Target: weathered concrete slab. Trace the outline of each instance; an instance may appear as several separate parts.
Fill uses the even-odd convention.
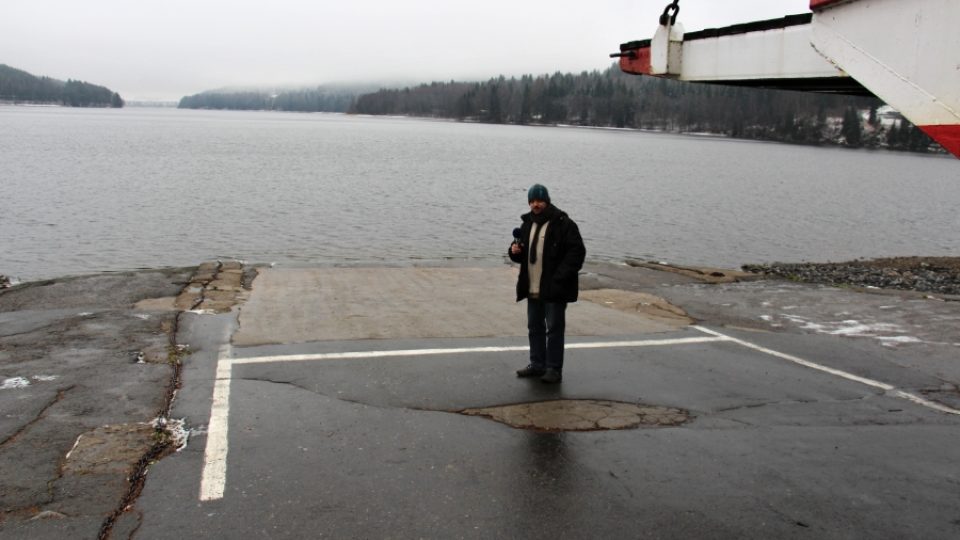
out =
[[[216,261],[202,263],[196,272],[174,301],[174,305],[177,309],[185,311],[196,310],[201,312],[218,313],[228,312],[237,304],[245,300],[246,290],[244,281],[245,277],[243,265],[237,261],[228,261],[224,262]]]
[[[116,509],[130,488],[130,472],[152,442],[153,429],[144,424],[156,417],[164,402],[173,369],[167,354],[177,315],[171,302],[188,278],[192,269],[164,270],[96,275],[29,283],[0,291],[0,382],[11,379],[22,382],[0,387],[0,519],[0,538],[95,538],[106,516]]]
[[[650,320],[677,327],[693,324],[694,320],[687,315],[684,310],[655,295],[646,293],[613,289],[597,289],[583,291],[580,296],[582,300],[630,314],[639,315]]]
[[[264,269],[254,282],[252,296],[241,309],[239,329],[232,342],[238,346],[338,340],[425,338],[455,338],[526,335],[526,304],[515,302],[516,268],[348,268]],[[584,293],[584,300],[568,306],[567,336],[607,336],[671,331],[690,322],[681,316],[659,307],[650,307],[665,316],[653,318],[635,306],[651,298],[624,297],[613,291],[602,293]],[[632,306],[629,311],[612,309],[621,299]]]

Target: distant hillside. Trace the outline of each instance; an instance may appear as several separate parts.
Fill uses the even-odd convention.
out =
[[[305,112],[346,112],[358,96],[378,90],[380,85],[321,85],[317,87],[271,91],[256,89],[228,89],[208,91],[181,98],[178,108],[187,109],[271,110]]]
[[[56,104],[75,107],[123,107],[124,102],[120,95],[105,87],[75,80],[62,81],[48,77],[38,77],[24,71],[0,63],[0,102],[47,104]]]

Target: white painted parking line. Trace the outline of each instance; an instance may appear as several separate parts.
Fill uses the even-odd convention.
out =
[[[711,330],[694,324],[695,329],[718,338],[773,356],[783,359],[802,366],[830,374],[839,377],[883,390],[889,395],[910,401],[919,405],[948,414],[960,415],[960,410],[949,407],[926,399],[920,396],[901,390],[890,384],[856,375],[842,370],[832,368],[791,355],[770,349]]]
[[[200,495],[200,500],[205,501],[222,499],[225,487],[228,444],[229,408],[231,375],[232,367],[230,357],[230,345],[228,343],[220,347],[218,358],[206,446],[204,454],[204,464],[201,478]]]
[[[484,347],[395,350],[375,351],[366,351],[288,355],[236,358],[229,361],[234,365],[283,362],[293,362],[348,359],[359,359],[397,357],[464,354],[469,353],[486,353],[519,352],[530,350],[528,346]],[[696,337],[672,339],[632,341],[571,343],[566,345],[565,349],[627,348],[649,346],[656,346],[677,345],[721,341],[728,340],[722,337]]]
[[[484,353],[520,352],[529,350],[526,346],[420,349],[373,351],[363,351],[233,358],[228,344],[220,349],[217,366],[201,483],[200,501],[222,500],[224,494],[227,470],[230,385],[233,365],[351,359],[359,359]],[[695,329],[711,336],[687,338],[629,341],[571,343],[566,345],[568,349],[628,348],[693,344],[715,342],[730,342],[816,370],[882,390],[888,394],[943,413],[960,415],[960,411],[896,388],[892,385],[819,364],[791,355],[770,349],[699,326],[693,325]]]
[[[356,359],[485,353],[518,352],[529,350],[527,346],[488,347],[367,351],[233,358],[229,345],[224,345],[219,351],[210,418],[208,429],[199,497],[202,502],[223,499],[227,470],[229,411],[230,385],[233,365],[266,363],[316,361],[325,360]],[[634,341],[570,343],[566,349],[620,348],[677,345],[727,341],[722,337],[694,337],[688,338]]]

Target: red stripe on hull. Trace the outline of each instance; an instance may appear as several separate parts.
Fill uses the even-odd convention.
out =
[[[925,126],[919,126],[923,131],[956,157],[960,158],[960,125],[929,125]]]
[[[810,9],[814,11],[817,10],[826,8],[831,6],[837,4],[843,3],[852,0],[810,0]]]
[[[651,52],[649,46],[631,50],[635,55],[634,57],[622,56],[619,63],[622,72],[641,75],[649,75],[651,70]]]

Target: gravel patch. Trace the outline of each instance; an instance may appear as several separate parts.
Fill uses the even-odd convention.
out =
[[[950,295],[960,295],[960,257],[897,257],[834,263],[780,263],[743,265],[743,270],[753,273],[778,276],[795,281],[826,284],[837,286],[868,287],[905,290]]]

